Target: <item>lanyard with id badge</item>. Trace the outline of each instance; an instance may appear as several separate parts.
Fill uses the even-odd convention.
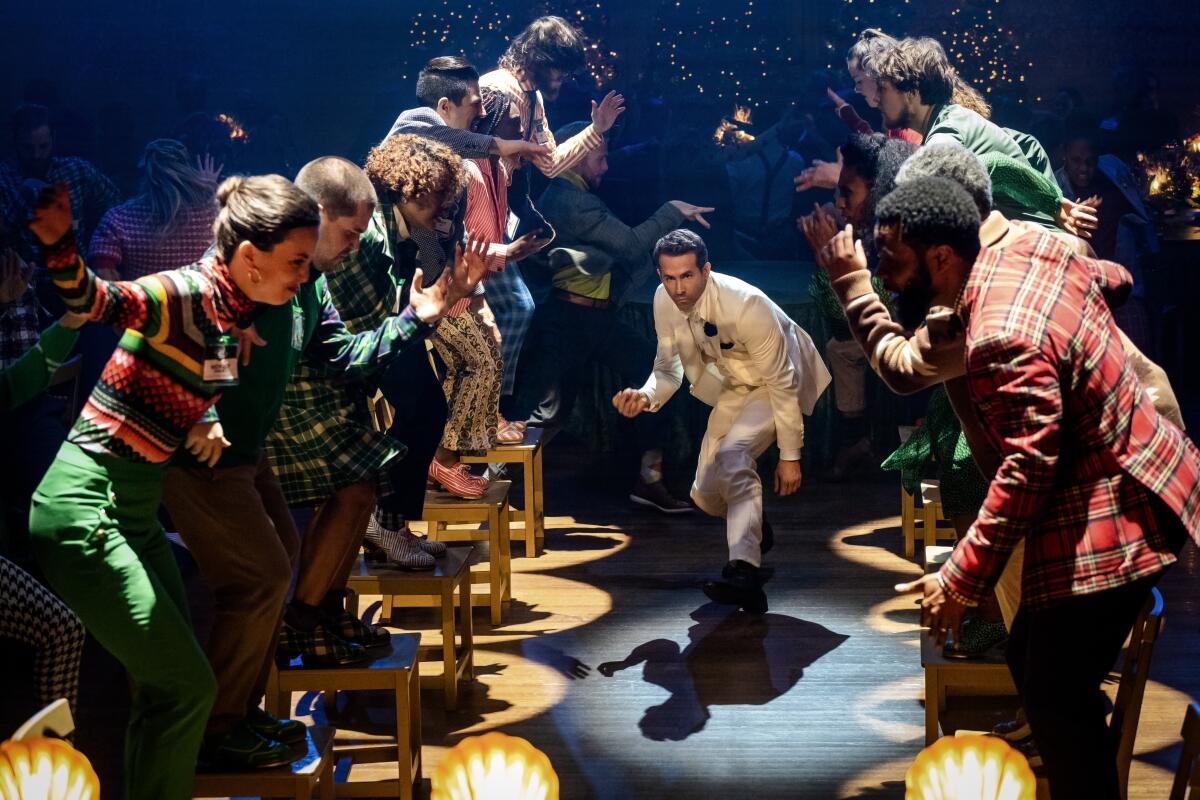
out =
[[[240,341],[235,337],[225,334],[206,338],[202,375],[204,381],[219,387],[232,387],[238,385],[238,359],[240,352]]]

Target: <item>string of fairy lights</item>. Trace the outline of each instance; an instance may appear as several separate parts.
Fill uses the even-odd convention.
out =
[[[774,100],[792,101],[790,95],[807,64],[795,54],[794,32],[788,22],[793,9],[790,0],[729,0],[706,2],[691,0],[658,0],[652,31],[653,50],[639,58],[641,66],[652,70],[672,88],[751,107],[767,106]],[[514,5],[496,0],[430,0],[413,13],[408,33],[413,59],[401,79],[407,80],[425,59],[436,54],[461,54],[482,65],[493,63],[528,20],[543,14],[560,14],[579,28],[587,38],[587,70],[597,89],[612,83],[627,60],[602,0],[537,0],[514,15]],[[895,35],[926,33],[937,34],[966,81],[986,95],[1024,83],[1031,62],[1023,56],[1014,32],[996,21],[1002,0],[963,0],[947,13],[933,14],[923,7],[919,16],[910,0],[841,0],[825,45],[827,69],[841,69],[841,55],[862,30],[875,26]]]

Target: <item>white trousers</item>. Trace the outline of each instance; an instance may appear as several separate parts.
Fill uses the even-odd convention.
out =
[[[724,389],[711,413],[701,447],[695,481],[690,495],[698,507],[710,515],[726,518],[729,560],[742,560],[761,567],[762,485],[756,467],[756,460],[775,439],[775,424],[767,388],[759,386],[749,391]]]

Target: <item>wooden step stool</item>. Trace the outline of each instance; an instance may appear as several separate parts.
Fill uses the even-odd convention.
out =
[[[929,632],[921,630],[921,661],[925,676],[925,746],[932,744],[939,736],[940,714],[945,707],[948,694],[967,695],[1016,695],[1017,691],[1003,654],[990,652],[973,659],[947,659]]]
[[[334,729],[317,725],[306,730],[306,755],[289,765],[270,769],[259,769],[242,772],[198,772],[194,779],[193,797],[200,798],[251,797],[290,798],[309,800],[317,789],[320,800],[332,800],[335,796],[333,771],[336,762],[333,751]]]
[[[351,593],[348,601],[349,612],[360,619],[361,595],[381,595],[383,599],[380,621],[390,620],[393,607],[440,607],[442,622],[442,646],[423,645],[418,649],[421,661],[442,660],[443,676],[424,676],[422,680],[441,681],[444,690],[446,710],[455,710],[457,706],[458,679],[473,680],[473,633],[469,558],[474,546],[449,546],[445,556],[438,558],[433,571],[409,571],[382,564],[368,563],[361,555],[356,562],[347,585]],[[459,643],[457,647],[454,608],[456,587],[458,592],[459,612]]]
[[[459,456],[462,463],[501,463],[522,465],[524,484],[523,509],[510,509],[510,523],[519,522],[524,530],[525,552],[526,557],[535,557],[544,546],[544,505],[542,451],[543,428],[538,427],[527,427],[522,444],[500,445],[481,456]]]
[[[470,584],[487,584],[489,590],[485,593],[471,592],[472,605],[490,605],[492,626],[501,624],[504,606],[511,600],[511,559],[509,529],[509,507],[507,497],[511,481],[492,481],[483,497],[476,499],[463,499],[445,492],[427,491],[422,519],[429,522],[429,538],[445,542],[463,541],[476,542],[487,541],[487,572],[471,570]],[[474,527],[450,529],[448,525],[469,525]],[[485,523],[486,529],[478,528]]]
[[[421,780],[421,724],[418,656],[420,635],[412,633],[392,633],[391,652],[361,666],[324,667],[303,667],[298,658],[284,668],[273,665],[269,676],[265,699],[266,711],[278,717],[290,717],[292,692],[323,691],[327,713],[336,710],[336,691],[384,690],[393,693],[396,722],[395,741],[359,740],[351,734],[339,733],[334,742],[333,755],[335,760],[347,755],[352,762],[368,763],[398,761],[398,774],[396,779],[336,784],[336,796],[341,797],[392,797],[412,800],[415,784]]]

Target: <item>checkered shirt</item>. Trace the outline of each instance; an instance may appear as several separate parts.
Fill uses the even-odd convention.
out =
[[[44,180],[50,184],[66,182],[69,191],[76,242],[85,250],[90,240],[93,228],[105,213],[120,201],[120,193],[115,184],[88,161],[72,157],[54,157],[51,162]],[[20,231],[29,253],[39,253],[35,238],[25,225],[24,209],[19,200],[23,179],[15,161],[10,160],[0,164],[0,197],[5,206],[3,213],[12,231]]]
[[[332,378],[318,366],[305,359],[300,362],[287,389],[276,426],[267,438],[266,449],[290,505],[309,506],[323,502],[338,489],[380,475],[391,462],[407,451],[403,443],[373,429],[367,401],[376,388],[371,384],[349,383]],[[408,303],[408,286],[417,263],[416,245],[400,238],[391,204],[381,203],[376,209],[356,251],[337,270],[326,274],[328,290],[345,326],[354,334],[375,329]]]
[[[1073,256],[1061,238],[1046,234],[1024,236],[1002,250],[984,248],[971,271],[960,308],[966,323],[966,369],[970,394],[980,421],[1003,457],[976,522],[940,573],[947,590],[968,600],[981,601],[995,583],[1017,542],[1024,541],[1023,602],[1032,607],[1117,587],[1155,573],[1176,560],[1150,504],[1150,493],[1159,496],[1195,540],[1200,522],[1200,452],[1182,432],[1159,415],[1124,352],[1104,294],[1127,292],[1133,280],[1118,264]]]
[[[180,209],[176,227],[169,235],[163,235],[156,225],[148,201],[139,197],[110,209],[101,220],[91,240],[88,263],[99,256],[113,259],[119,263],[119,271],[123,279],[130,280],[149,274],[172,269],[195,262],[203,256],[213,239],[212,227],[218,211],[217,203],[213,202]]]

